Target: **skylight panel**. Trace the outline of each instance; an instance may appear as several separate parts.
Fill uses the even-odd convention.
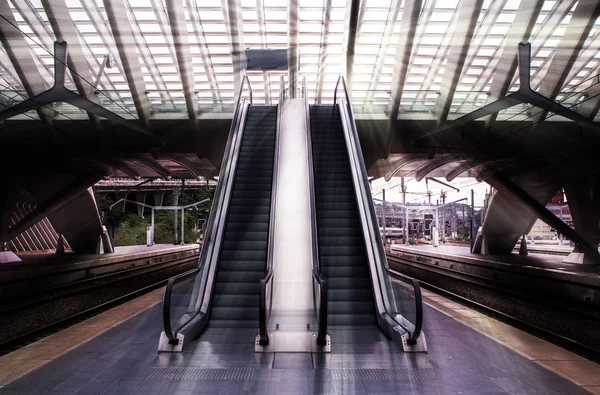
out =
[[[138,22],[147,21],[154,21],[156,20],[156,16],[154,12],[155,11],[149,10],[151,11],[143,11],[135,9],[133,11],[135,18]]]
[[[453,14],[452,12],[433,12],[430,21],[435,22],[450,22],[452,18]]]
[[[265,12],[265,19],[266,21],[275,20],[282,20],[287,21],[287,11],[276,11],[268,9],[266,9]]]
[[[501,23],[511,24],[513,23],[516,16],[516,13],[501,13],[496,20],[496,24]],[[539,17],[538,17],[538,23],[539,21]]]
[[[425,35],[427,36],[424,36],[421,42],[421,45],[429,45],[440,46],[444,40],[444,36],[431,36]]]
[[[140,23],[139,26],[142,33],[161,33],[161,31],[160,26],[156,23]]]
[[[435,4],[436,9],[455,9],[457,8],[459,4],[459,0],[437,0]]]

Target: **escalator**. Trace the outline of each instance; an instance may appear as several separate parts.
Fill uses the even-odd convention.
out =
[[[340,76],[334,92],[334,105],[312,105],[309,110],[312,157],[312,180],[314,185],[315,217],[318,248],[317,252],[319,268],[328,287],[327,310],[326,318],[319,321],[342,330],[373,330],[377,327],[389,338],[405,351],[420,352],[427,350],[425,337],[421,330],[423,317],[422,301],[419,284],[414,280],[391,270],[388,265],[376,215],[349,96],[344,79]],[[343,96],[338,98],[338,90],[341,86]],[[332,335],[331,343],[336,344],[336,338]]]
[[[196,338],[207,328],[258,328],[261,281],[267,270],[268,257],[272,242],[272,216],[274,204],[274,187],[273,170],[276,160],[276,144],[278,128],[278,106],[252,106],[252,91],[246,75],[238,94],[231,127],[225,151],[198,266],[193,270],[170,279],[165,290],[163,305],[163,330],[159,343],[159,351],[181,352],[185,343]],[[245,96],[244,87],[248,88]]]
[[[259,286],[266,269],[273,170],[277,116],[277,106],[250,106],[248,110],[232,191],[225,227],[211,309],[209,325],[213,327],[258,327]]]
[[[376,325],[376,319],[371,280],[355,193],[352,181],[352,176],[338,108],[332,105],[312,105],[310,109],[310,116],[318,238],[319,256],[321,271],[329,283],[328,320],[329,325]]]

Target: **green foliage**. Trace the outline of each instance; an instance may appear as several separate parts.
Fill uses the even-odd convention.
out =
[[[114,246],[141,245],[146,245],[146,227],[151,225],[151,217],[149,208],[145,210],[145,219],[137,216],[137,207],[132,204],[127,204],[124,211],[122,203],[110,210],[110,206],[115,202],[114,194],[97,194],[96,199],[103,223],[107,228],[111,236],[113,236],[112,230],[114,225]],[[186,189],[180,195],[178,205],[188,205],[208,198],[212,200],[199,206],[197,210],[193,208],[185,211],[185,232],[184,237],[185,243],[196,243],[201,234],[193,229],[198,218],[208,218],[208,212],[211,206],[215,189],[206,187],[193,190]],[[175,242],[174,211],[155,210],[155,244],[170,244]],[[181,212],[177,211],[177,243],[180,243],[181,231]],[[173,192],[167,190],[163,201],[165,205],[171,205],[173,200]]]

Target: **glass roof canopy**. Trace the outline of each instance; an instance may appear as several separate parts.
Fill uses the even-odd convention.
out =
[[[399,106],[399,118],[421,117],[434,120],[447,73],[455,73],[456,84],[450,98],[449,120],[470,112],[493,100],[492,84],[500,69],[506,68],[501,59],[520,7],[529,7],[535,2],[524,0],[422,0],[420,10]],[[80,45],[80,55],[87,68],[85,82],[95,86],[100,104],[128,119],[140,118],[131,87],[124,69],[105,2],[118,3],[125,11],[130,31],[122,38],[130,57],[137,57],[137,75],[143,79],[141,85],[150,102],[151,118],[186,118],[187,114],[184,85],[177,59],[175,40],[169,23],[168,0],[57,0],[66,4],[65,11],[59,13],[60,23],[73,21],[79,40],[66,36],[69,46]],[[184,38],[188,43],[193,99],[201,113],[231,112],[235,91],[235,75],[232,37],[238,37],[241,48],[288,48],[290,27],[288,4],[279,0],[172,0],[182,9],[185,20]],[[404,14],[406,4],[401,0],[361,0],[359,9],[355,51],[351,77],[353,102],[357,114],[386,117],[390,110],[398,66],[396,60],[398,47],[404,47],[407,38],[401,36],[403,25],[410,23],[410,16]],[[309,99],[315,103],[331,103],[337,77],[345,72],[345,52],[351,8],[351,0],[297,0],[298,11],[298,78],[306,77]],[[540,90],[554,62],[562,61],[557,55],[576,46],[568,37],[570,26],[583,24],[572,18],[582,0],[544,1],[527,36],[532,46],[531,77],[533,90]],[[7,27],[20,31],[31,52],[31,61],[48,88],[53,82],[53,41],[57,38],[46,12],[52,0],[0,0],[8,3],[17,26]],[[577,110],[579,103],[600,94],[596,86],[600,69],[600,20],[594,19],[587,30],[585,39],[557,92],[555,100]],[[0,51],[0,102],[10,106],[28,96],[7,49],[2,47]],[[249,75],[256,103],[276,103],[281,77],[289,73],[278,71],[250,71]],[[477,18],[467,46],[457,46],[465,21],[461,10],[468,7],[477,7],[473,15]],[[53,107],[64,118],[87,117],[86,113],[72,106],[60,104]],[[513,117],[524,120],[528,115],[526,105],[518,105],[504,111],[498,119]],[[516,70],[510,77],[508,92],[518,90],[519,82]],[[105,56],[111,56],[113,67],[106,67],[96,80]],[[73,76],[67,71],[67,86],[75,91]],[[450,63],[458,58],[464,63],[458,70]],[[31,111],[26,116],[37,118],[37,112]],[[35,93],[45,90],[40,86]]]

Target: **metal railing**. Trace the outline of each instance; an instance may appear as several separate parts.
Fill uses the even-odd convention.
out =
[[[276,198],[278,182],[278,175],[280,144],[280,130],[281,114],[283,106],[283,101],[285,97],[284,78],[285,77],[281,76],[276,128],[275,149],[274,155],[270,213],[269,226],[269,232],[267,258],[267,264],[264,278],[260,280],[259,307],[259,345],[264,346],[269,345],[269,337],[267,331],[267,326],[272,310],[273,281],[273,261],[275,247],[274,242],[275,228]]]
[[[338,105],[348,152],[361,220],[373,286],[379,326],[391,337],[397,342],[402,341],[401,336],[405,333],[409,334],[405,342],[409,345],[415,345],[421,333],[423,312],[421,293],[419,285],[415,280],[399,274],[391,272],[387,262],[385,251],[379,230],[376,214],[371,196],[369,184],[350,99],[344,78],[340,76],[336,84],[334,95],[335,104]],[[338,99],[338,90],[342,87],[344,96]]]
[[[206,324],[211,298],[213,285],[216,275],[217,266],[229,203],[244,127],[244,122],[248,107],[252,102],[252,91],[248,77],[244,75],[236,101],[235,110],[223,159],[218,182],[206,230],[206,236],[199,260],[199,267],[192,272],[185,273],[170,279],[165,290],[163,305],[163,329],[170,345],[176,345],[180,343],[180,335],[199,333]],[[176,289],[185,289],[184,296],[174,301],[172,295]],[[244,86],[248,88],[248,97],[244,97]],[[183,286],[183,282],[193,278],[193,282]]]
[[[310,122],[310,109],[308,99],[306,80],[304,76],[302,83],[302,92],[305,102],[306,117],[308,158],[309,176],[311,228],[313,267],[312,266],[313,286],[313,298],[314,308],[318,324],[317,344],[321,346],[326,345],[328,308],[328,284],[321,272],[320,267],[318,244],[317,242],[318,238],[315,195],[313,162],[311,129]]]

